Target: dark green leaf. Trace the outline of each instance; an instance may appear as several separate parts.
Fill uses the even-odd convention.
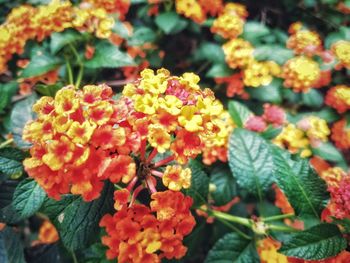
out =
[[[264,191],[268,190],[273,180],[273,160],[269,148],[269,144],[261,137],[256,133],[243,129],[237,127],[231,135],[229,141],[229,164],[233,175],[236,179],[239,186],[250,192],[258,195],[261,200]]]
[[[39,210],[45,199],[46,195],[45,191],[39,186],[35,180],[27,178],[19,183],[14,193],[13,199],[13,203],[12,203],[14,207],[21,216],[21,217],[25,218],[29,217]]]
[[[1,175],[0,182],[9,177],[14,176],[12,177],[17,177],[21,175],[23,171],[23,167],[22,162],[24,158],[24,155],[22,151],[18,149],[12,148],[6,147],[8,148],[4,148],[0,149],[0,173]]]
[[[304,231],[296,233],[290,235],[286,241],[282,243],[282,246],[279,250],[279,252],[287,256],[309,260],[319,260],[335,256],[345,249],[347,245],[347,241],[343,238],[341,233],[336,225],[328,224],[320,224]]]
[[[113,185],[107,182],[100,198],[90,202],[83,201],[81,197],[77,198],[67,195],[61,201],[55,202],[50,202],[44,205],[41,211],[49,215],[59,232],[60,238],[65,246],[69,249],[74,250],[86,247],[90,242],[99,232],[99,222],[103,215],[112,211],[113,205]]]
[[[0,231],[0,262],[5,263],[24,263],[26,262],[24,256],[23,250],[23,246],[22,246],[19,234],[13,231],[13,229],[9,227],[5,227],[4,229]]]
[[[5,113],[5,109],[10,105],[12,96],[16,93],[18,88],[18,84],[16,81],[12,81],[5,84],[0,84],[0,114],[1,114]]]
[[[254,242],[248,240],[241,237],[235,233],[229,233],[217,241],[214,246],[209,252],[206,258],[205,263],[256,263],[260,262],[258,254],[256,250]]]
[[[15,209],[12,204],[13,195],[15,190],[18,183],[18,181],[11,180],[7,180],[7,181],[1,183],[0,186],[0,222],[5,223],[11,224],[15,224],[22,220],[22,219]]]
[[[57,91],[61,89],[64,85],[61,83],[55,83],[57,84],[48,85],[42,84],[38,84],[35,86],[35,90],[42,95],[47,96],[49,96],[54,97]]]
[[[55,244],[44,244],[33,246],[30,247],[25,249],[26,259],[28,263],[63,263],[63,259],[60,254],[60,249],[57,243],[53,243]]]
[[[22,135],[23,129],[26,123],[34,119],[36,115],[35,114],[32,110],[32,105],[36,102],[38,97],[37,97],[35,93],[34,94],[16,103],[13,108],[11,115],[11,131],[13,135],[14,140],[17,146],[23,149],[28,149],[31,145],[31,144],[27,142],[22,140]]]
[[[223,50],[221,46],[215,43],[207,42],[203,42],[199,47],[196,52],[195,55],[196,60],[204,60],[212,62],[218,64],[225,64],[225,56]]]
[[[327,192],[325,183],[315,172],[310,166],[307,160],[304,159],[292,160],[290,155],[276,146],[271,146],[271,151],[274,162],[274,172],[276,183],[282,190],[288,199],[294,209],[297,216],[319,218],[319,217],[325,206],[329,197]]]
[[[187,195],[191,196],[193,199],[196,206],[198,206],[204,203],[206,203],[207,198],[209,189],[209,179],[206,173],[204,172],[203,167],[198,161],[192,160],[191,159],[189,166],[192,172],[191,185],[191,187],[185,191]]]
[[[71,44],[82,39],[83,39],[83,37],[79,32],[72,29],[69,29],[62,32],[56,32],[51,35],[51,39],[50,46],[51,53],[55,54],[56,53],[65,46],[69,44]]]
[[[228,104],[228,110],[231,117],[235,124],[239,127],[243,127],[248,118],[254,114],[243,104],[239,102],[231,100]]]
[[[215,206],[221,206],[226,204],[232,200],[236,195],[237,197],[237,189],[235,180],[234,180],[228,167],[222,167],[218,166],[220,167],[215,167],[210,176],[210,183],[214,184],[216,186],[216,190],[213,192],[211,192],[211,195],[215,202],[214,201]]]
[[[221,77],[226,77],[232,75],[232,70],[225,64],[214,64],[208,71],[206,75],[206,77],[214,78]]]
[[[255,48],[254,53],[254,57],[259,61],[271,60],[279,64],[279,65],[283,65],[286,61],[293,57],[294,54],[292,50],[288,49],[283,46],[274,44],[270,44],[272,45],[261,45]],[[273,50],[273,52],[270,51]]]
[[[60,58],[53,56],[49,54],[45,51],[39,51],[31,58],[30,62],[24,70],[22,71],[21,76],[23,78],[27,78],[41,75],[46,73],[57,68],[62,64],[62,60]]]
[[[96,46],[95,52],[93,58],[84,62],[84,65],[89,68],[99,68],[103,67],[110,68],[117,68],[127,66],[135,65],[134,61],[133,60],[128,54],[121,51],[120,51],[118,47],[106,41],[100,41]]]
[[[150,28],[146,27],[138,27],[140,28],[136,28],[132,35],[128,40],[128,45],[133,46],[140,46],[146,43],[155,41],[157,36],[156,35],[154,31]]]

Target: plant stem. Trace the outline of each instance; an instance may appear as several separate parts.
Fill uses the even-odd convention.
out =
[[[11,139],[9,139],[5,141],[0,144],[0,149],[5,147],[12,143],[14,140],[12,137]]]
[[[74,263],[78,263],[77,257],[76,256],[74,252],[75,251],[71,251],[72,257]]]
[[[164,159],[155,163],[154,166],[154,168],[156,168],[164,165],[174,160],[175,156],[174,155],[170,155],[172,156],[167,157]]]
[[[240,230],[235,226],[224,220],[219,218],[217,218],[219,221],[235,232],[239,235],[246,239],[251,240],[251,237],[246,234]]]
[[[231,222],[240,224],[250,228],[252,227],[252,223],[251,220],[246,218],[235,216],[225,213],[218,211],[211,211],[210,214],[211,215],[217,218],[229,221]]]
[[[150,153],[148,157],[146,162],[149,163],[153,160],[153,159],[158,153],[157,148],[153,148],[152,152]]]
[[[73,75],[71,66],[67,58],[66,60],[66,65],[68,76],[68,78],[69,84],[73,85],[74,81],[73,83]]]
[[[299,230],[288,226],[280,225],[267,225],[268,229],[271,230],[282,232],[298,232]]]
[[[80,65],[80,66],[77,78],[75,85],[76,89],[79,89],[79,87],[81,83],[82,78],[84,70],[84,69],[83,65]]]
[[[278,220],[292,217],[296,216],[293,214],[295,213],[288,213],[290,214],[285,214],[273,216],[265,218],[262,219],[263,222],[275,221]]]

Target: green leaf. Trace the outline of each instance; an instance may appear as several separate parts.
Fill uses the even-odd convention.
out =
[[[216,186],[216,190],[213,192],[211,192],[211,195],[215,202],[214,201],[215,206],[221,206],[226,204],[232,200],[236,195],[237,197],[237,188],[235,180],[234,180],[228,167],[215,167],[210,176],[210,183],[214,184]]]
[[[254,114],[243,104],[239,102],[231,100],[228,104],[228,110],[231,117],[235,124],[239,127],[243,127],[248,118]]]
[[[22,243],[21,245],[20,235],[13,230],[13,229],[9,227],[5,227],[4,229],[0,231],[0,262],[5,263],[24,263],[26,262],[24,257],[23,248]]]
[[[267,129],[263,132],[262,131],[261,136],[267,140],[270,140],[274,138],[279,134],[281,133],[282,129],[283,128],[276,128],[271,125],[269,125]]]
[[[20,182],[16,189],[14,193],[13,200],[12,204],[18,213],[21,217],[25,218],[29,217],[39,210],[45,199],[46,195],[45,191],[39,186],[36,181],[32,179],[27,178]]]
[[[61,50],[63,47],[69,44],[71,44],[82,39],[83,39],[83,35],[81,34],[77,31],[72,29],[69,29],[62,32],[56,32],[51,35],[50,48],[52,54],[54,54]]]
[[[314,89],[310,89],[309,92],[305,93],[302,93],[302,102],[309,107],[318,108],[322,107],[324,99],[322,93],[319,91]]]
[[[225,64],[225,56],[222,48],[219,44],[208,42],[203,42],[196,51],[195,55],[195,59],[198,60],[203,60],[212,62],[218,64]]]
[[[239,186],[248,191],[257,195],[261,199],[264,191],[268,190],[273,181],[273,160],[269,148],[269,144],[261,137],[256,133],[244,129],[238,128],[232,132],[229,141],[229,164],[233,175],[236,179]]]
[[[247,89],[252,98],[265,102],[269,102],[278,104],[282,102],[282,94],[281,90],[282,84],[283,81],[280,79],[274,78],[272,82],[269,84],[265,86],[261,86],[257,88],[255,88]]]
[[[27,142],[22,140],[22,135],[23,129],[26,123],[34,119],[36,115],[35,114],[32,110],[32,105],[36,102],[38,97],[37,97],[35,93],[32,95],[16,103],[13,108],[11,115],[11,130],[15,142],[18,147],[25,149],[30,148],[31,144]]]
[[[189,168],[192,170],[191,187],[190,188],[185,190],[186,194],[192,197],[196,206],[198,206],[206,202],[209,190],[209,179],[206,173],[204,172],[203,167],[201,163],[195,160],[191,160],[189,164]]]
[[[232,70],[225,64],[214,64],[208,71],[206,75],[206,77],[213,78],[222,77],[226,77],[232,75]]]
[[[133,46],[140,46],[144,44],[149,42],[152,43],[156,40],[157,36],[156,34],[151,28],[147,27],[137,27],[139,28],[135,28],[135,30],[132,35],[128,40],[128,45]]]
[[[293,57],[294,54],[292,50],[288,49],[283,46],[274,44],[269,44],[271,45],[261,45],[256,47],[254,51],[254,57],[259,61],[271,60],[279,64],[279,65],[283,65],[286,61]],[[273,52],[270,51],[273,50]]]
[[[261,22],[253,21],[249,21],[245,23],[244,28],[243,38],[255,44],[259,42],[259,39],[270,34],[270,31],[268,27],[262,23]]]
[[[343,155],[341,153],[332,143],[328,142],[326,143],[322,143],[316,147],[312,148],[313,155],[314,154],[320,156],[322,159],[338,163],[339,162],[345,162]]]
[[[23,167],[22,162],[24,158],[24,155],[22,151],[18,149],[7,147],[8,148],[4,148],[0,149],[0,173],[1,175],[0,182],[10,177],[15,177],[20,176],[23,172]]]
[[[288,199],[294,209],[297,216],[312,218],[318,218],[323,210],[329,198],[325,182],[316,174],[309,164],[308,160],[298,158],[296,161],[292,160],[290,154],[276,146],[271,146],[271,151],[274,163],[274,173],[276,182]]]
[[[42,84],[38,84],[35,86],[35,90],[42,95],[47,96],[54,97],[57,91],[61,89],[64,85],[61,83],[54,83],[56,84],[48,85]]]
[[[216,242],[212,249],[209,252],[205,260],[205,263],[258,263],[260,262],[258,254],[256,250],[254,242],[243,238],[235,233],[228,233]]]
[[[321,224],[308,229],[297,233],[291,234],[286,241],[282,243],[282,246],[279,250],[279,252],[285,255],[290,257],[301,258],[305,260],[319,260],[335,256],[345,249],[347,245],[347,241],[343,238],[341,233],[336,225],[328,224]]]
[[[162,13],[155,18],[155,22],[160,29],[161,29],[167,34],[171,33],[176,27],[179,21],[180,21],[180,17],[176,12],[170,11],[171,12],[166,12]]]
[[[17,185],[18,185],[18,182],[13,180],[8,180],[6,181],[1,183],[0,186],[0,222],[10,224],[14,224],[18,223],[22,219],[15,209],[12,204],[13,195]]]
[[[127,66],[135,65],[134,61],[133,60],[128,54],[121,51],[120,51],[118,47],[106,41],[100,41],[96,46],[95,52],[93,58],[84,62],[84,66],[88,68],[99,68],[103,67],[110,68],[117,68]]]
[[[50,55],[50,54],[43,50],[39,51],[37,51],[35,55],[31,57],[31,59],[28,65],[27,66],[22,72],[20,76],[23,78],[27,78],[41,75],[46,73],[57,68],[63,63],[61,59],[55,56]]]
[[[17,92],[18,88],[18,84],[16,81],[12,81],[4,84],[0,84],[0,114],[6,113],[6,111],[5,109],[10,105],[12,96]]]
[[[61,201],[51,202],[46,203],[41,210],[48,215],[58,230],[62,242],[68,249],[73,250],[83,248],[90,244],[91,240],[96,237],[99,231],[99,222],[103,215],[112,211],[113,207],[113,185],[109,183],[106,183],[105,187],[101,194],[100,198],[90,202],[83,201],[81,197],[75,198],[69,195],[63,197]]]

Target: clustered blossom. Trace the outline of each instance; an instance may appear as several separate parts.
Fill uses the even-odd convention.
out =
[[[325,103],[339,112],[337,113],[344,113],[349,110],[350,110],[350,86],[342,85],[337,85],[328,90],[325,100]]]
[[[338,64],[337,63],[336,69],[347,68],[345,69],[350,69],[350,41],[347,41],[341,40],[336,42],[331,46],[331,50],[337,60]]]
[[[206,19],[208,15],[213,16],[217,15],[223,8],[223,1],[221,0],[177,0],[175,1],[176,7],[176,12],[192,20],[197,23],[203,23]],[[148,0],[154,2],[158,2],[160,1],[154,0]]]
[[[61,32],[69,28],[74,28],[81,31],[93,33],[100,38],[106,38],[110,37],[114,23],[113,18],[109,16],[106,10],[100,1],[83,2],[80,7],[72,6],[71,1],[60,1],[54,0],[47,5],[43,5],[36,7],[28,5],[23,5],[13,9],[7,18],[5,23],[0,26],[0,72],[6,71],[6,63],[15,54],[22,54],[27,41],[33,39],[40,41],[52,34],[54,32]],[[125,14],[127,10],[124,6],[122,9]],[[123,4],[129,1],[122,0]],[[123,7],[117,5],[116,8]],[[95,2],[98,2],[96,7]]]
[[[329,193],[330,191],[331,196],[331,200],[329,206],[332,215],[339,219],[348,218],[349,218],[350,212],[350,176],[348,175],[343,175],[341,179],[338,183],[338,185],[330,185],[328,188]]]
[[[330,134],[330,129],[329,129],[326,121],[318,117],[314,116],[308,116],[299,121],[297,125],[290,123],[284,127],[282,131],[273,141],[276,145],[287,148],[290,152],[294,154],[299,152],[301,157],[309,157],[312,153],[309,146],[316,147],[322,142],[327,142]]]
[[[82,91],[77,91],[71,86],[66,87],[57,92],[55,98],[43,97],[33,105],[33,111],[39,115],[37,119],[27,124],[24,129],[23,138],[34,144],[30,151],[31,157],[24,160],[24,165],[27,172],[32,177],[45,189],[49,196],[59,200],[60,194],[70,193],[79,194],[87,201],[92,200],[98,197],[103,186],[103,180],[108,179],[115,183],[121,181],[127,184],[135,175],[135,163],[127,154],[138,149],[138,135],[127,128],[116,126],[115,124],[122,122],[125,117],[119,106],[112,100],[112,89],[105,85],[97,86],[89,85],[84,87]]]
[[[285,255],[281,254],[277,251],[281,246],[280,242],[279,242],[268,237],[258,241],[258,252],[260,257],[260,261],[263,263],[289,263],[288,259]]]
[[[296,92],[305,92],[309,90],[313,86],[317,83],[321,75],[320,67],[318,63],[310,58],[303,56],[298,56],[288,60],[283,66],[282,75],[284,79],[284,86],[292,88]]]
[[[235,38],[239,36],[243,31],[245,20],[248,15],[245,6],[235,3],[227,3],[222,11],[216,19],[215,19],[211,28],[211,31],[220,35],[224,38],[229,39]]]
[[[287,47],[294,50],[295,54],[302,55],[312,56],[316,54],[318,54],[323,50],[321,38],[317,32],[308,30],[306,29],[299,29],[301,30],[296,30],[289,38],[287,42]]]
[[[198,85],[199,77],[191,73],[186,73],[181,77],[172,77],[167,70],[157,70],[156,74],[151,70],[145,70],[141,72],[141,80],[133,84],[126,85],[123,91],[123,95],[131,100],[134,107],[135,125],[144,130],[141,132],[143,140],[147,140],[154,149],[161,153],[170,150],[177,162],[181,164],[186,164],[189,158],[194,158],[204,150],[213,147],[222,147],[226,145],[228,135],[233,126],[230,120],[229,114],[224,110],[222,105],[214,96],[211,90],[207,89],[201,90]]]
[[[331,137],[335,144],[337,148],[345,150],[348,149],[350,149],[350,129],[348,126],[348,122],[346,118],[344,118],[334,123],[331,130],[332,132]]]
[[[48,244],[54,243],[59,240],[59,236],[57,231],[55,227],[50,221],[46,220],[45,220],[40,227],[39,231],[38,238],[39,243]]]
[[[117,258],[119,263],[125,263],[129,262],[142,263],[147,262],[152,263],[161,262],[162,258],[172,259],[174,258],[179,259],[185,255],[187,248],[182,244],[183,238],[191,232],[195,224],[195,221],[189,210],[192,204],[192,198],[184,196],[181,192],[168,191],[162,192],[158,192],[151,195],[151,199],[150,208],[141,204],[135,204],[130,207],[124,206],[116,213],[112,216],[108,214],[103,217],[100,223],[101,226],[106,228],[107,236],[102,237],[102,243],[108,246],[107,257],[109,259]]]
[[[264,112],[262,116],[256,116],[254,115],[249,117],[244,126],[245,126],[246,129],[257,132],[261,132],[265,131],[268,126],[268,125],[272,125],[274,127],[282,127],[285,123],[286,125],[286,115],[283,109],[278,106],[269,104],[264,104]]]

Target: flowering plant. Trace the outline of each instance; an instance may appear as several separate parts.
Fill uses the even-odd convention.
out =
[[[0,14],[0,243],[0,262],[89,262],[149,263],[166,262],[282,262],[350,262],[350,181],[349,164],[350,142],[350,54],[349,1],[289,1],[159,0],[112,0],[52,1],[32,0],[26,1],[4,1]]]

